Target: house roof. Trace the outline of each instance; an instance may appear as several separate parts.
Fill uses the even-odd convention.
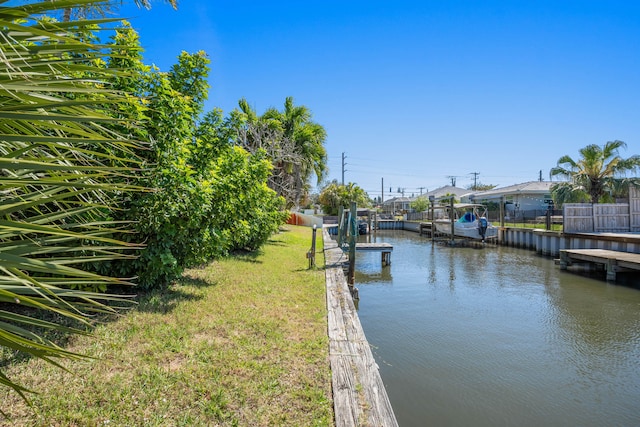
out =
[[[433,196],[437,199],[442,197],[448,194],[452,194],[458,197],[462,196],[471,192],[467,189],[461,188],[453,186],[445,186],[438,188],[422,195],[422,197],[426,197]]]
[[[492,198],[505,195],[524,194],[545,194],[550,192],[550,187],[555,183],[548,181],[532,181],[499,188],[492,189],[487,191],[477,192],[473,194],[473,198]]]

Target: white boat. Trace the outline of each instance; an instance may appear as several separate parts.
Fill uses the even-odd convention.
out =
[[[496,227],[487,220],[487,210],[483,205],[477,204],[455,204],[453,211],[453,232],[454,236],[484,241],[488,239],[496,238],[498,234],[498,228]],[[451,217],[447,218],[433,220],[437,232],[444,234],[451,235],[452,223]]]

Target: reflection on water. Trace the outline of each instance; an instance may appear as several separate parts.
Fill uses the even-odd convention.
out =
[[[640,296],[640,291],[563,271],[550,259],[526,250],[489,246],[483,249],[442,247],[415,233],[398,231],[378,232],[376,241],[393,243],[392,266],[381,268],[380,253],[358,253],[356,282],[360,291],[359,316],[378,363],[398,420],[401,426],[445,425],[450,426],[538,425],[623,426],[640,425]]]

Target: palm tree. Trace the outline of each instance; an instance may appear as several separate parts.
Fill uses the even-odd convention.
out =
[[[619,148],[626,148],[626,144],[622,140],[608,141],[603,147],[593,144],[580,149],[581,159],[576,161],[567,155],[561,157],[558,161],[558,166],[551,169],[551,176],[561,176],[569,180],[554,185],[551,190],[555,202],[560,205],[569,202],[581,202],[588,201],[595,203],[610,199],[617,194],[628,191],[628,186],[639,181],[637,177],[628,177],[629,172],[635,172],[640,166],[640,155],[634,155],[626,159],[619,156],[618,152]]]
[[[280,111],[272,107],[259,117],[244,98],[239,101],[239,109],[231,113],[230,124],[236,127],[241,134],[239,138],[241,144],[251,152],[261,149],[265,149],[273,165],[272,175],[269,180],[269,186],[285,199],[289,208],[297,205],[308,194],[310,178],[315,174],[318,183],[323,180],[327,171],[327,157],[325,148],[326,132],[324,128],[311,120],[312,116],[310,110],[304,106],[295,106],[292,96],[285,99],[284,111]]]
[[[293,97],[285,98],[284,111],[280,112],[274,109],[269,110],[262,116],[265,118],[272,118],[280,121],[284,136],[294,142],[295,149],[302,157],[302,173],[304,181],[308,181],[312,174],[316,175],[318,184],[323,180],[327,171],[327,155],[324,145],[327,136],[324,128],[311,120],[312,115],[309,109],[305,106],[295,106]]]
[[[108,303],[114,301],[125,302],[127,298],[98,292],[112,285],[131,285],[127,279],[102,276],[95,272],[94,263],[106,260],[132,258],[131,250],[140,246],[115,240],[111,235],[129,230],[129,225],[109,220],[114,191],[120,194],[137,190],[126,183],[134,172],[136,153],[142,146],[108,130],[108,123],[125,123],[127,118],[113,119],[106,112],[125,98],[107,89],[98,81],[107,79],[117,72],[98,65],[107,53],[103,46],[90,45],[79,36],[88,32],[94,22],[78,21],[59,24],[39,17],[54,10],[91,4],[89,0],[71,1],[62,0],[54,2],[33,1],[20,6],[0,8],[0,25],[3,35],[0,39],[0,180],[0,347],[41,358],[55,364],[58,357],[81,357],[58,346],[40,331],[52,331],[85,333],[83,329],[66,327],[57,321],[43,320],[43,311],[89,326],[92,314],[115,311]],[[23,397],[28,390],[12,381],[0,371],[0,385],[11,387]],[[55,44],[63,44],[65,49],[56,49]]]
[[[123,0],[117,1],[106,1],[96,2],[89,0],[89,4],[85,3],[74,7],[64,7],[62,15],[62,22],[68,22],[74,19],[84,19],[96,16],[103,17],[114,12],[118,5],[123,3]],[[137,6],[149,9],[151,6],[150,0],[134,0]],[[177,0],[165,0],[175,9],[177,9]],[[77,1],[74,3],[81,3]]]

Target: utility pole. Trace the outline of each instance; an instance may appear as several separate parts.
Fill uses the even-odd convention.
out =
[[[451,181],[451,186],[456,186],[456,178],[458,177],[454,176],[448,176],[447,179],[448,177]]]
[[[543,181],[542,174],[542,170],[540,170],[539,173],[539,181],[541,182]]]
[[[345,159],[346,159],[345,152],[342,152],[342,186],[346,185],[345,184],[345,164],[346,166]]]
[[[425,187],[418,187],[418,188],[420,191],[420,195],[424,194],[423,193],[423,189],[425,189]]]
[[[474,175],[474,184],[473,189],[476,190],[477,188],[477,180],[480,173],[478,172],[471,172],[470,174]]]
[[[382,176],[381,181],[381,188],[382,192],[381,199],[381,204],[385,203],[384,202],[384,179]]]

